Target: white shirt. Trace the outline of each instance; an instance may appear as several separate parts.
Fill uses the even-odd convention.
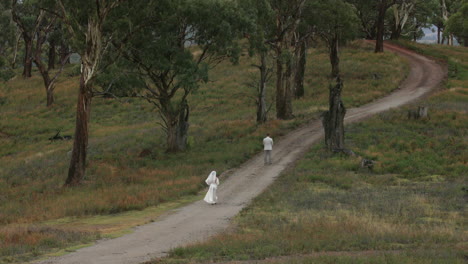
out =
[[[272,138],[271,138],[267,136],[267,137],[263,139],[264,149],[265,150],[272,150],[273,145],[273,141]]]

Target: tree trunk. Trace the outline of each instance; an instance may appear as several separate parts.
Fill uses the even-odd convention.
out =
[[[298,50],[298,61],[296,69],[295,78],[295,97],[298,98],[302,98],[304,95],[304,80],[306,61],[307,45],[306,41],[302,41]]]
[[[339,43],[338,42],[338,36],[334,36],[330,44],[330,61],[332,70],[331,73],[332,78],[338,78],[339,74],[340,74],[338,48]]]
[[[402,31],[415,6],[414,2],[409,2],[404,1],[400,3],[393,5],[394,21],[391,35],[391,39],[393,40],[397,40],[400,38],[401,34]]]
[[[49,43],[50,47],[49,45],[48,62],[48,70],[55,69],[56,55],[55,41],[53,40],[52,39]]]
[[[344,105],[341,99],[341,93],[343,86],[342,80],[338,77],[336,80],[337,82],[335,86],[330,85],[329,106],[329,110],[324,113],[322,121],[324,127],[325,133],[325,143],[328,150],[331,151],[344,150],[344,119],[346,112]]]
[[[21,38],[21,34],[17,34],[17,35],[13,51],[13,57],[11,61],[10,65],[12,69],[16,69],[17,65],[17,60],[19,45]]]
[[[167,147],[166,152],[173,153],[185,150],[187,146],[187,138],[189,125],[188,121],[189,117],[189,109],[188,105],[186,101],[183,101],[179,107],[175,112],[170,108],[169,103],[161,109],[165,109],[163,113],[167,126],[167,140],[166,138]]]
[[[437,44],[441,44],[441,40],[440,35],[441,37],[441,31],[440,27],[437,27]]]
[[[257,107],[257,123],[261,124],[267,121],[266,97],[266,85],[268,72],[267,71],[266,53],[261,53],[260,55],[261,63],[259,68],[260,72],[260,78],[258,90]]]
[[[77,106],[74,142],[68,175],[64,186],[74,186],[80,184],[84,178],[85,174],[89,131],[88,124],[89,124],[91,109],[91,104],[93,93],[93,80],[100,61],[102,57],[103,48],[102,45],[102,25],[100,20],[89,19],[88,22],[87,30],[85,34],[86,38],[86,49],[81,56],[81,70],[80,83]],[[62,61],[63,62],[67,60],[66,56]]]
[[[187,143],[189,124],[188,119],[189,121],[189,108],[188,104],[185,100],[182,104],[179,114],[177,132],[176,138],[177,140],[177,145],[180,151],[181,150],[185,150],[187,147]]]
[[[295,72],[294,67],[294,63],[293,58],[292,58],[287,61],[286,67],[286,71],[283,79],[284,83],[284,99],[285,97],[284,106],[284,112],[283,119],[290,119],[294,118],[292,107],[293,89],[293,73]]]
[[[77,32],[70,30],[71,34],[76,36],[84,34],[85,40],[83,44],[84,50],[80,51],[81,61],[81,73],[76,115],[76,120],[74,142],[68,175],[64,186],[72,186],[80,184],[84,178],[85,174],[89,131],[89,124],[91,109],[91,104],[93,93],[93,80],[99,67],[105,48],[103,41],[106,39],[103,35],[103,28],[106,17],[110,11],[118,5],[117,0],[115,5],[109,4],[100,4],[101,1],[96,1],[96,10],[97,14],[89,15],[86,28],[82,31]],[[62,66],[68,58],[63,56],[62,52],[61,57]],[[65,17],[68,13],[64,6],[61,7]]]
[[[291,75],[292,71],[291,66],[291,58],[283,58],[282,52],[278,52],[279,55],[276,62],[277,66],[277,79],[276,88],[277,86],[276,95],[276,104],[277,118],[285,120],[291,119],[293,118],[292,109],[292,103],[291,80]],[[286,62],[282,61],[286,59]]]
[[[391,35],[391,39],[394,40],[398,40],[400,38],[401,34],[401,28],[399,27],[397,27],[393,29]]]
[[[47,107],[49,107],[54,104],[55,100],[54,96],[54,92],[53,92],[55,87],[50,87],[52,88],[47,89],[46,93],[47,95]],[[52,86],[54,86],[53,83]]]
[[[376,53],[383,52],[384,50],[383,46],[385,25],[385,14],[387,9],[386,0],[382,0],[379,4],[378,7],[377,28],[376,42],[375,51]]]
[[[276,10],[276,32],[275,36],[277,39],[274,46],[275,50],[277,75],[276,86],[276,103],[277,119],[294,119],[292,107],[292,98],[294,95],[293,91],[296,63],[295,52],[296,48],[296,41],[294,41],[294,35],[300,22],[304,5],[306,1],[302,0],[298,1],[291,1],[291,9],[284,13],[283,7],[278,8],[282,10]]]
[[[70,53],[69,48],[65,42],[62,42],[60,46],[59,55],[60,53],[60,61],[65,64],[69,64],[70,62],[70,57],[67,58],[67,57],[69,54]]]
[[[82,71],[80,79],[80,86],[77,105],[75,134],[73,148],[68,175],[65,184],[67,186],[74,186],[80,184],[84,177],[85,173],[86,158],[87,152],[89,131],[88,126],[90,116],[91,98],[92,100],[91,87],[87,87],[90,84],[85,82],[86,76],[85,77],[86,71]]]
[[[414,120],[421,119],[425,119],[429,118],[428,111],[428,107],[423,106],[419,106],[417,110],[409,110],[408,113],[408,119],[416,119]]]
[[[32,50],[33,42],[32,40],[28,38],[24,38],[25,44],[25,49],[24,60],[23,71],[22,75],[24,78],[28,78],[32,76],[32,69],[33,59]]]
[[[43,79],[44,84],[46,92],[47,100],[47,107],[51,106],[55,101],[54,97],[55,81],[50,78],[48,71],[42,63],[37,57],[40,57],[41,54],[36,54],[36,57],[35,62]]]
[[[37,67],[43,79],[44,85],[46,92],[47,103],[47,107],[51,106],[54,102],[54,100],[55,78],[51,79],[49,75],[48,69],[45,66],[42,61],[42,46],[45,41],[45,34],[42,34],[42,32],[38,32],[36,36],[36,46],[34,54],[33,60]]]

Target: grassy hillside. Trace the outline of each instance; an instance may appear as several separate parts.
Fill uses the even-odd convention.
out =
[[[151,263],[284,263],[466,263],[468,248],[466,203],[468,195],[468,114],[468,54],[464,48],[419,45],[403,43],[409,47],[449,63],[451,71],[445,87],[417,104],[429,107],[430,119],[420,120],[407,120],[408,109],[415,109],[415,105],[381,114],[364,122],[347,126],[347,146],[364,157],[377,161],[374,170],[362,169],[357,158],[345,156],[331,155],[323,150],[322,146],[316,146],[294,167],[284,174],[235,219],[231,232],[221,234],[206,242],[187,247],[174,249],[168,258],[155,260]]]
[[[59,129],[63,135],[73,135],[78,77],[69,76],[74,71],[72,66],[60,79],[56,91],[56,104],[50,108],[45,107],[45,92],[37,71],[31,79],[16,78],[0,85],[0,263],[22,262],[36,256],[62,248],[89,242],[100,236],[117,235],[130,226],[151,221],[164,210],[198,198],[198,192],[205,187],[203,181],[207,174],[214,169],[221,173],[238,165],[261,150],[261,140],[267,131],[277,137],[317,116],[327,105],[330,66],[325,48],[310,49],[305,84],[305,98],[294,101],[295,120],[285,121],[274,120],[274,108],[270,113],[270,121],[261,126],[255,125],[255,107],[250,97],[255,92],[245,84],[258,73],[251,65],[256,59],[244,55],[239,65],[222,63],[212,70],[210,82],[202,85],[198,92],[188,98],[192,107],[189,134],[190,149],[183,153],[169,155],[164,152],[164,133],[158,125],[159,118],[155,109],[145,101],[133,98],[115,99],[93,98],[91,118],[89,152],[85,183],[79,187],[67,189],[62,187],[66,177],[72,141],[48,141]],[[341,58],[345,84],[343,95],[346,107],[353,107],[373,100],[396,88],[407,72],[407,66],[403,60],[392,54],[373,54],[371,45],[355,42],[342,51]],[[273,95],[273,79],[268,94]]]

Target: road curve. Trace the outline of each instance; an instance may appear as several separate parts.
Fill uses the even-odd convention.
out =
[[[229,225],[230,219],[237,214],[265,189],[290,165],[308,151],[311,146],[323,137],[322,123],[318,120],[292,132],[280,139],[276,140],[273,155],[273,165],[264,166],[262,153],[260,153],[236,169],[221,176],[221,184],[218,189],[219,203],[214,206],[208,205],[202,200],[170,212],[155,222],[135,228],[133,233],[114,239],[98,241],[95,245],[80,249],[70,254],[41,261],[36,264],[135,264],[166,255],[170,249],[180,246],[203,240],[226,229]],[[445,77],[446,70],[435,62],[425,57],[396,46],[385,44],[385,48],[407,58],[410,64],[410,72],[407,78],[396,91],[385,97],[358,108],[349,109],[344,122],[349,123],[361,120],[383,111],[403,105],[415,100],[427,94],[439,85]]]

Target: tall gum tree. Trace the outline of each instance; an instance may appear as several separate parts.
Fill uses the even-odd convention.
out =
[[[463,0],[462,5],[455,14],[454,14],[448,19],[447,24],[447,31],[456,36],[458,40],[464,47],[468,47],[468,19],[467,21],[468,13],[468,0]]]
[[[361,0],[345,0],[354,6],[356,14],[359,19],[360,23],[360,28],[362,37],[370,40],[376,38],[376,32],[377,22],[375,13],[377,1]]]
[[[40,6],[41,12],[46,12],[45,13],[39,26],[34,39],[35,47],[32,54],[33,60],[42,77],[46,93],[46,105],[49,107],[53,105],[55,101],[54,93],[56,85],[56,81],[62,72],[65,64],[65,60],[72,54],[68,54],[66,58],[61,61],[61,67],[52,75],[50,71],[51,59],[53,65],[55,58],[48,57],[48,64],[45,63],[43,58],[45,53],[44,50],[44,46],[51,35],[54,32],[58,22],[59,17],[57,16],[56,3],[48,3],[45,1]],[[51,52],[50,50],[52,45],[49,40],[49,55]]]
[[[110,39],[112,39],[112,22],[108,18],[110,13],[120,6],[122,3],[131,1],[119,0],[102,0],[98,1],[86,0],[58,0],[59,12],[70,34],[74,48],[79,54],[81,58],[81,71],[77,101],[75,130],[73,147],[68,174],[65,184],[67,186],[73,186],[81,183],[85,175],[89,130],[89,124],[91,109],[91,103],[93,95],[93,81],[98,72],[102,58]]]
[[[292,104],[295,68],[297,64],[296,52],[297,44],[294,37],[298,26],[302,18],[302,13],[307,0],[271,0],[270,3],[275,14],[274,34],[269,42],[275,54],[276,66],[276,111],[278,119],[290,119],[294,118]]]
[[[304,38],[301,40],[298,40],[299,44],[297,49],[296,47],[295,57],[297,58],[296,63],[294,79],[294,95],[296,99],[304,97],[305,92],[304,85],[304,80],[307,58],[307,42],[308,44],[307,38],[302,37],[304,36],[300,34],[298,34],[298,38],[299,38]]]
[[[192,92],[198,89],[200,82],[207,81],[209,69],[227,57],[236,60],[239,53],[237,41],[242,35],[243,23],[235,3],[231,1],[223,1],[201,0],[196,1],[174,0],[161,0],[157,1],[150,1],[144,11],[139,13],[139,17],[144,17],[143,26],[133,33],[134,37],[121,50],[124,56],[138,69],[140,77],[145,84],[144,91],[141,95],[158,109],[162,121],[161,125],[166,133],[166,152],[178,152],[186,149],[189,126],[190,110],[189,98]]]
[[[22,75],[24,78],[28,78],[32,76],[33,57],[34,41],[42,25],[44,19],[46,15],[45,11],[40,9],[36,1],[28,0],[21,1],[19,0],[12,0],[11,9],[12,19],[16,24],[21,33],[24,43],[24,48],[23,71]]]
[[[52,32],[54,32],[58,22],[58,15],[55,2],[46,0],[32,0],[26,1],[12,0],[12,17],[21,33],[25,44],[25,57],[24,62],[23,77],[30,77],[33,64],[33,61],[43,79],[46,95],[46,106],[51,106],[55,100],[54,95],[55,85],[56,81],[63,69],[63,63],[61,68],[52,77],[49,71],[49,67],[44,62],[44,46],[46,46],[48,39]]]
[[[304,80],[305,72],[307,61],[307,53],[308,45],[314,32],[313,28],[307,21],[307,17],[311,16],[314,11],[312,10],[314,1],[306,1],[302,13],[302,18],[297,28],[295,33],[293,42],[295,45],[295,58],[296,64],[294,68],[294,85],[293,89],[295,98],[298,99],[303,97],[305,93],[304,84]]]
[[[391,39],[395,40],[399,39],[403,30],[409,21],[408,21],[412,16],[414,12],[412,11],[415,9],[416,5],[419,2],[416,0],[405,0],[400,3],[392,6],[393,20],[391,36]]]
[[[317,34],[324,40],[328,47],[331,66],[331,76],[337,83],[329,86],[329,110],[324,113],[322,117],[322,121],[325,132],[325,143],[329,151],[344,150],[344,118],[346,113],[346,109],[342,100],[341,95],[343,88],[343,81],[340,76],[339,57],[339,45],[355,37],[357,33],[359,20],[352,5],[341,0],[316,0],[312,5],[312,12],[307,21],[315,29]]]
[[[388,9],[395,4],[399,3],[400,2],[404,0],[377,0],[376,2],[377,6],[376,31],[376,38],[375,53],[379,53],[384,51],[384,47],[383,45],[384,41],[385,27],[385,16]]]
[[[267,113],[269,108],[267,105],[267,83],[271,76],[273,71],[270,61],[271,49],[267,42],[268,39],[272,37],[272,32],[274,21],[274,13],[268,0],[240,0],[239,2],[243,13],[250,19],[252,27],[249,27],[246,33],[246,37],[249,42],[249,54],[252,56],[257,54],[258,62],[251,65],[259,70],[258,81],[254,81],[252,85],[256,88],[256,94],[255,98],[256,106],[256,123],[261,124],[267,122]]]

